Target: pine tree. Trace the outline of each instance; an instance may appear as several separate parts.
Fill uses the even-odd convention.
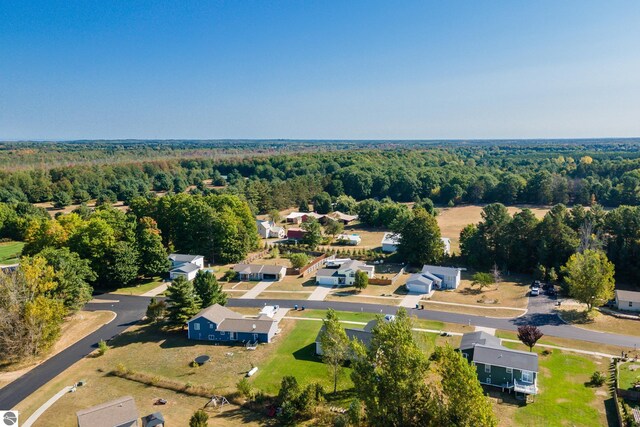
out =
[[[199,270],[193,282],[194,289],[201,301],[201,308],[205,308],[214,304],[226,305],[227,299],[227,295],[222,290],[222,286],[218,284],[215,275],[210,272],[211,271]]]
[[[167,300],[169,305],[168,310],[169,314],[168,318],[172,324],[184,326],[189,319],[199,312],[200,306],[200,299],[195,291],[192,283],[182,276],[178,276],[168,288],[167,292],[168,294]]]
[[[163,245],[159,230],[155,221],[148,217],[144,217],[139,222],[137,230],[137,245],[140,258],[140,273],[145,276],[149,277],[166,274],[170,267],[170,263],[167,252]]]

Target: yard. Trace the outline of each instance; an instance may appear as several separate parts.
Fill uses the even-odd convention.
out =
[[[17,263],[20,256],[25,243],[16,241],[0,243],[0,264],[13,264]]]
[[[608,314],[594,310],[590,313],[586,313],[586,305],[571,301],[564,300],[560,307],[556,308],[564,321],[578,327],[603,332],[607,332],[626,335],[640,336],[640,317],[638,320],[618,318]]]
[[[185,331],[166,332],[153,325],[136,325],[110,343],[111,348],[103,357],[87,357],[74,365],[18,405],[23,420],[49,398],[63,387],[83,379],[87,381],[86,386],[80,387],[77,392],[68,394],[56,403],[41,417],[36,426],[76,426],[75,412],[82,409],[125,395],[133,395],[141,416],[159,410],[164,414],[168,425],[188,425],[189,416],[206,403],[207,399],[170,391],[109,375],[120,363],[131,370],[180,382],[214,387],[217,393],[227,395],[236,390],[236,384],[253,365],[262,368],[265,360],[269,359],[285,337],[294,321],[285,321],[280,324],[284,334],[277,337],[273,344],[260,346],[254,351],[247,351],[241,346],[214,345],[187,340]],[[261,417],[232,405],[227,412],[217,415],[217,411],[210,410],[211,421],[209,425],[254,425],[255,419]],[[189,361],[202,354],[210,355],[211,361],[198,368],[189,367]],[[168,400],[167,406],[157,407],[152,404],[158,397]],[[48,416],[55,413],[56,417]]]
[[[600,426],[609,424],[607,417],[615,417],[614,413],[606,410],[609,406],[608,400],[612,400],[608,393],[606,384],[600,387],[592,387],[586,384],[591,374],[596,370],[607,373],[609,360],[605,358],[595,358],[554,350],[546,355],[541,353],[539,358],[540,373],[538,382],[539,392],[533,403],[522,405],[501,394],[503,401],[493,399],[495,413],[499,417],[501,426]],[[507,346],[525,350],[523,345],[506,343]]]
[[[624,363],[619,364],[618,369],[619,376],[618,377],[619,388],[624,389],[634,389],[634,385],[637,383],[640,383],[640,362],[629,361]]]
[[[158,287],[164,283],[166,279],[164,279],[159,276],[148,279],[144,279],[138,282],[132,286],[120,288],[111,292],[115,294],[134,295],[141,295]]]
[[[504,276],[502,281],[497,285],[491,285],[481,290],[478,286],[472,286],[472,272],[467,271],[462,273],[462,279],[458,288],[454,291],[436,291],[431,298],[432,301],[438,301],[464,304],[516,308],[527,308],[529,286],[531,278],[529,276],[519,275]]]

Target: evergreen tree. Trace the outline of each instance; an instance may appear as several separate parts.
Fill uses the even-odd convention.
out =
[[[226,305],[227,299],[227,294],[222,291],[222,286],[218,284],[217,280],[214,274],[209,271],[203,270],[199,270],[193,282],[194,289],[201,302],[201,308],[205,308],[215,304]]]
[[[182,276],[178,276],[167,289],[168,317],[172,324],[184,326],[188,320],[200,311],[200,300],[195,291],[192,283]]]

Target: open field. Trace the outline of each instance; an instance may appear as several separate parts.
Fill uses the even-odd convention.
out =
[[[600,387],[591,387],[586,384],[589,380],[590,375],[597,370],[606,373],[608,368],[609,360],[604,358],[594,358],[556,350],[552,350],[549,354],[540,353],[539,358],[540,373],[538,378],[539,392],[533,403],[525,405],[501,395],[505,399],[500,403],[493,399],[495,413],[499,417],[501,426],[600,426],[608,424],[607,414],[612,417],[616,416],[610,411],[607,413],[607,400],[612,399],[609,395],[606,384]],[[523,345],[506,343],[506,346],[525,350]],[[498,394],[492,393],[493,397]]]
[[[81,379],[87,379],[87,385],[78,389],[76,393],[66,395],[49,409],[35,426],[76,426],[75,411],[129,394],[135,398],[141,416],[160,409],[167,420],[167,425],[187,425],[191,414],[206,403],[206,399],[144,385],[128,380],[110,376],[109,372],[121,364],[134,371],[190,384],[214,387],[218,394],[228,394],[235,391],[235,385],[253,365],[262,367],[262,362],[270,356],[284,336],[278,336],[272,345],[262,345],[252,352],[246,351],[243,346],[212,345],[187,340],[185,331],[165,331],[153,325],[136,325],[109,343],[112,348],[103,357],[88,357],[75,364],[17,406],[23,420],[49,398],[63,387],[72,384]],[[209,425],[245,425],[254,421],[255,415],[232,406],[231,413],[224,413],[211,421]],[[199,368],[191,368],[188,363],[201,354],[209,355],[212,360]],[[158,398],[168,399],[168,404],[159,408],[153,406],[153,401]],[[284,335],[288,334],[291,322],[284,321],[280,324]],[[47,416],[52,413],[61,414],[56,417]],[[214,416],[217,412],[210,410],[210,416]]]
[[[120,288],[114,291],[110,292],[116,294],[133,295],[141,295],[156,288],[164,283],[166,280],[158,276],[150,279],[145,279],[141,281],[137,284],[133,286]]]
[[[446,207],[442,207],[438,208],[440,214],[436,217],[443,237],[447,237],[451,239],[451,251],[459,254],[459,240],[460,232],[467,224],[478,223],[481,219],[481,213],[485,205],[466,205],[468,206]],[[523,208],[530,208],[537,218],[542,218],[549,209],[548,207],[530,206],[511,206],[507,208],[511,215],[519,211]]]
[[[20,256],[25,243],[23,242],[11,241],[13,242],[8,242],[0,243],[0,264],[13,264],[17,263]]]
[[[625,335],[640,336],[640,318],[637,320],[619,318],[594,310],[590,313],[586,313],[586,305],[571,301],[563,301],[562,306],[556,308],[564,321],[574,326],[595,331],[615,333]]]
[[[466,304],[520,308],[526,308],[528,304],[528,299],[527,295],[529,290],[530,276],[519,275],[505,276],[499,285],[491,285],[481,290],[476,286],[472,286],[472,272],[462,272],[462,279],[458,288],[454,291],[435,291],[430,300],[436,301],[448,302]]]
[[[70,346],[98,329],[105,324],[111,321],[116,316],[112,311],[81,311],[67,318],[63,324],[61,330],[60,338],[56,342],[48,353],[35,359],[28,359],[19,364],[16,364],[0,368],[0,388],[21,376],[36,366]]]

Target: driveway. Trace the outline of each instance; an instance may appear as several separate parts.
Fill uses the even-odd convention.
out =
[[[255,286],[239,298],[244,299],[254,299],[258,297],[258,295],[268,288],[270,285],[274,283],[274,281],[259,281]]]

